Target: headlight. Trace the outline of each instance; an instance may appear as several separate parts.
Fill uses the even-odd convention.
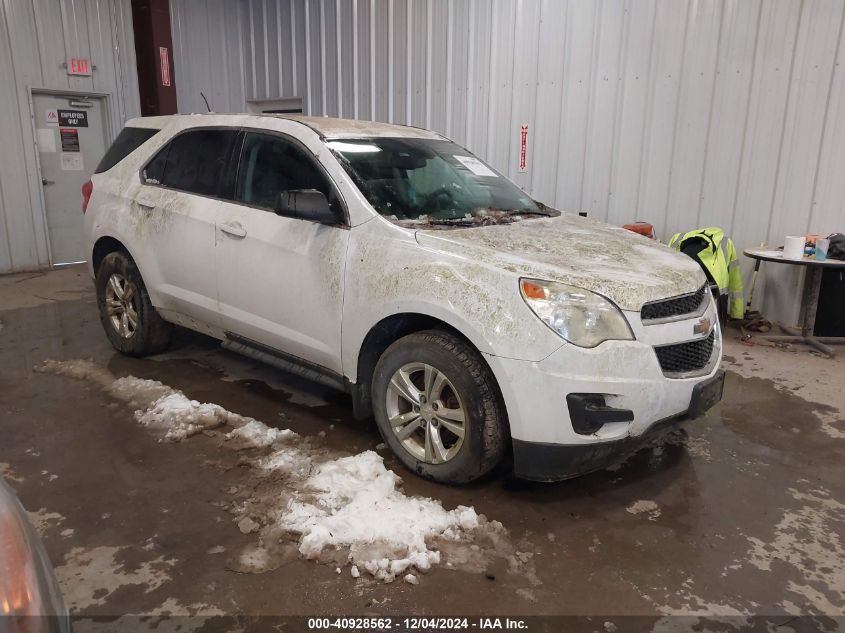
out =
[[[602,296],[584,289],[559,283],[532,279],[520,279],[521,294],[532,311],[550,328],[567,341],[581,347],[592,348],[607,340],[633,340],[632,331],[621,311],[610,301]]]

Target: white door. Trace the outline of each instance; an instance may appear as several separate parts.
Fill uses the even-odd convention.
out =
[[[218,216],[216,253],[219,300],[224,329],[240,336],[341,374],[340,343],[345,259],[349,233],[348,229],[277,215],[274,210],[280,191],[314,189],[323,192],[338,205],[329,179],[306,150],[282,136],[249,132],[245,135],[233,202],[222,202]]]
[[[91,175],[106,150],[106,134],[103,103],[101,99],[40,93],[33,93],[33,100],[37,146],[38,150],[52,263],[56,265],[84,261],[87,256],[84,243],[81,187]]]
[[[219,325],[215,263],[215,226],[221,188],[225,186],[225,175],[231,152],[239,134],[237,129],[193,128],[177,135],[156,154],[142,170],[142,183],[134,197],[135,236],[138,241],[137,255],[141,271],[155,296],[156,305],[168,318],[188,327],[209,333],[216,331]]]

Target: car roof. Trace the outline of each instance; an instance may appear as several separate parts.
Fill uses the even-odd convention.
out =
[[[339,139],[393,137],[432,139],[442,140],[444,137],[434,132],[422,128],[371,121],[339,118],[267,113],[257,114],[244,113],[230,114],[209,113],[198,115],[173,115],[137,118],[127,122],[129,126],[138,127],[160,128],[173,121],[190,118],[192,125],[197,125],[201,122],[206,125],[234,125],[243,126],[245,121],[255,118],[255,127],[261,127],[264,119],[283,119],[293,121],[308,127],[325,139]]]

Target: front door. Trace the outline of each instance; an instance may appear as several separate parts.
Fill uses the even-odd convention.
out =
[[[38,150],[52,263],[55,265],[85,261],[86,257],[83,231],[82,198],[81,190],[105,152],[107,135],[102,99],[41,93],[33,93],[33,100],[37,146]]]
[[[311,155],[293,141],[277,135],[247,132],[244,139],[233,202],[222,202],[218,215],[216,256],[219,299],[224,328],[243,337],[341,374],[340,351],[344,269],[349,230],[279,215],[274,212],[279,193],[288,190],[317,189],[339,204],[329,180]]]

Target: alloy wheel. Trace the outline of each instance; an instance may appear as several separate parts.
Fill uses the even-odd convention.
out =
[[[467,415],[457,391],[443,372],[426,363],[416,362],[403,365],[392,376],[386,394],[386,410],[390,427],[404,448],[420,461],[433,464],[446,463],[460,451],[466,433]]]
[[[110,277],[106,286],[105,297],[105,309],[110,322],[116,333],[123,338],[128,339],[134,335],[138,326],[137,291],[136,286],[118,273],[114,273]]]

